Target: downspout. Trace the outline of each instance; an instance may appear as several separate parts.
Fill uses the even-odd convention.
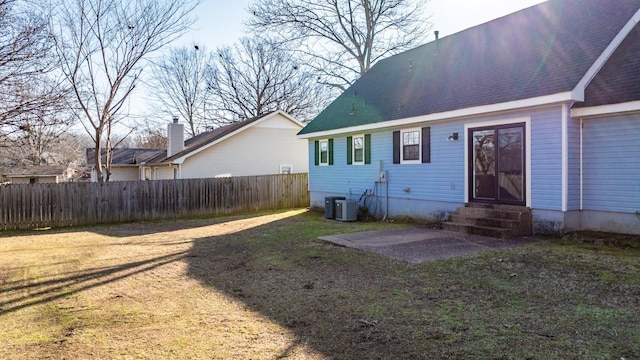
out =
[[[580,205],[579,210],[582,211],[583,209],[583,174],[584,170],[583,165],[583,126],[584,128],[583,118],[580,118],[580,172]]]
[[[561,202],[562,212],[566,213],[568,209],[568,180],[569,174],[568,167],[569,163],[568,158],[568,112],[569,112],[567,104],[562,104],[562,121],[561,126],[562,130],[562,137],[561,141],[562,151],[562,181],[561,198]]]

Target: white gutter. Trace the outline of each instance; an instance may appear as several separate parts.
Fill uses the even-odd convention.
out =
[[[632,101],[623,103],[606,105],[588,107],[571,109],[571,117],[577,118],[586,117],[591,117],[604,115],[625,113],[634,112],[640,112],[640,101]]]

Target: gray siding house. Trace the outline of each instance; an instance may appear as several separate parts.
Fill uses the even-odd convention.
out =
[[[339,196],[358,201],[379,217],[405,217],[446,221],[461,208],[475,205],[520,207],[530,212],[532,232],[557,234],[577,230],[595,230],[640,234],[640,6],[640,0],[551,0],[429,43],[378,62],[301,131],[298,136],[309,141],[311,206],[323,208],[326,197]]]

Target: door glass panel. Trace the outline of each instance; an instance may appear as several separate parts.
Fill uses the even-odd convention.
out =
[[[495,173],[496,175],[495,149],[494,138],[495,132],[492,128],[491,130],[485,130],[473,131],[472,135],[473,139],[473,186],[474,198],[487,199],[496,199]]]
[[[498,129],[498,155],[499,159],[498,164],[498,178],[499,200],[511,202],[521,202],[524,198],[524,182],[523,169],[524,165],[523,146],[523,127],[517,127],[511,128]]]

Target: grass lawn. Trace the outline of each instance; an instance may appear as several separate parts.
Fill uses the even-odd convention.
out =
[[[0,359],[425,359],[444,358],[477,359],[640,359],[640,241],[610,236],[591,243],[556,239],[543,244],[415,265],[356,250],[334,246],[317,240],[317,236],[394,227],[406,225],[374,222],[343,223],[324,219],[321,213],[299,210],[255,215],[24,232],[0,232]]]

